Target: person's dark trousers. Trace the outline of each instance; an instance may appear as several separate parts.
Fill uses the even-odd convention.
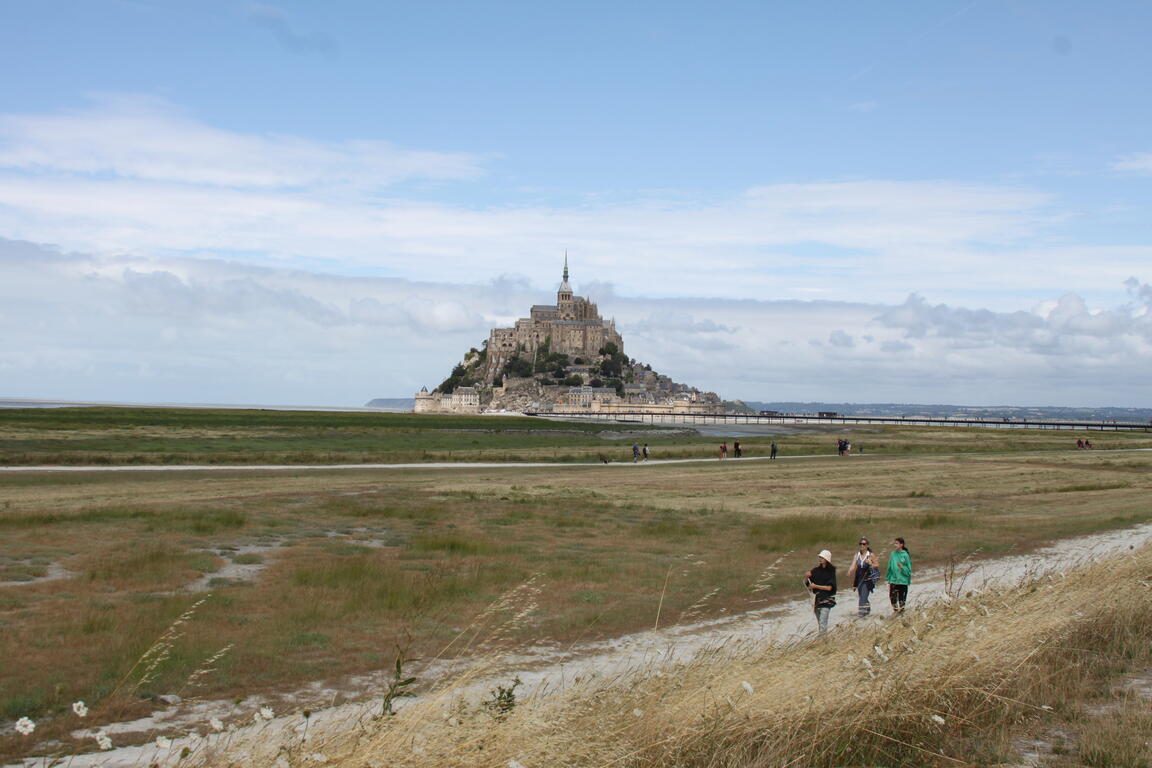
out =
[[[890,600],[894,611],[899,612],[904,610],[907,599],[908,589],[908,585],[889,584],[889,592]]]
[[[858,615],[862,618],[870,615],[870,595],[874,588],[875,584],[869,579],[863,579],[857,588],[858,596]]]

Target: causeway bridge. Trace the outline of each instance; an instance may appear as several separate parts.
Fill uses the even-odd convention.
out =
[[[565,420],[576,420],[626,424],[734,426],[760,425],[889,425],[954,427],[998,429],[1038,429],[1104,432],[1152,432],[1152,422],[1093,421],[979,417],[865,416],[822,414],[730,414],[662,413],[616,411],[610,414],[590,411],[528,411],[524,415]]]

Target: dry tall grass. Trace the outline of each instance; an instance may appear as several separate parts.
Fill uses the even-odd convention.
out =
[[[774,645],[717,647],[682,665],[653,663],[613,679],[584,679],[556,692],[539,694],[502,713],[464,695],[475,678],[468,674],[390,717],[312,729],[309,739],[264,742],[198,754],[206,765],[371,766],[533,768],[537,766],[705,766],[709,768],[870,765],[967,765],[1000,763],[1007,755],[1009,729],[1026,721],[1044,719],[1125,669],[1152,661],[1148,638],[1152,629],[1151,547],[1091,566],[1026,582],[1014,590],[970,594],[899,619],[872,621],[832,632],[824,638]]]

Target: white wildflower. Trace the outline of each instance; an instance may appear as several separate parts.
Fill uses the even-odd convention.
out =
[[[321,764],[326,763],[328,760],[327,756],[322,753],[313,753],[309,756],[312,761]]]
[[[227,730],[230,732],[235,732],[237,729],[237,725],[233,722],[234,723],[229,723],[227,726]]]
[[[889,661],[889,658],[878,644],[876,644],[873,649],[879,658],[886,662]]]
[[[78,701],[73,703],[72,708],[75,714],[81,717],[85,717],[88,713],[88,709],[84,701]]]
[[[507,768],[525,768],[525,766],[517,760],[513,758],[508,760],[507,764]]]
[[[644,713],[642,709],[637,708],[632,711],[633,716],[638,717],[642,717]]]
[[[35,723],[30,719],[26,717],[22,717],[15,723],[15,728],[17,732],[23,735],[30,735],[35,729]]]
[[[754,692],[753,686],[747,681],[742,681],[740,685],[744,690],[747,694],[753,694]]]
[[[290,768],[290,764],[287,758],[283,755],[279,755],[276,760],[274,764],[274,768]]]
[[[253,715],[253,720],[254,724],[261,724],[263,721],[259,712],[255,712]]]
[[[945,722],[945,718],[937,714],[932,714],[931,718],[934,722],[940,725],[944,725],[946,721]]]
[[[162,736],[158,736],[155,741],[155,744],[158,749],[167,750],[171,749],[172,744],[171,740],[166,737]]]
[[[94,737],[100,750],[107,751],[112,749],[113,745],[111,739],[103,730],[95,732]]]
[[[210,727],[216,732],[220,732],[224,729],[224,725],[222,721],[216,717],[212,717],[209,721]]]
[[[274,714],[273,710],[269,707],[265,706],[266,707],[261,707],[259,714],[264,720],[271,720],[274,718]]]

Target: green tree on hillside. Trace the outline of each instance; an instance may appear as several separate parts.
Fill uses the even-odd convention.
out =
[[[502,372],[504,377],[519,378],[527,378],[533,376],[533,365],[531,361],[525,358],[518,356],[513,356],[506,362]]]

